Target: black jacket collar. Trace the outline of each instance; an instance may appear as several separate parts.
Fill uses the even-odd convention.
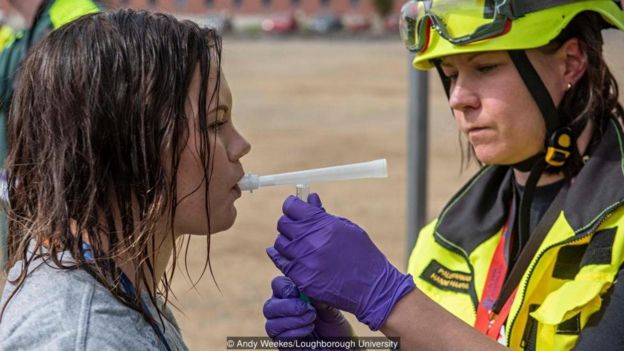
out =
[[[513,187],[511,179],[513,170],[507,166],[489,166],[483,168],[453,197],[440,216],[436,228],[436,235],[452,246],[460,247],[465,253],[470,253],[480,244],[498,232],[506,219],[512,199]],[[588,152],[591,157],[574,180],[569,190],[563,209],[566,219],[573,229],[575,235],[579,235],[591,229],[605,216],[624,202],[624,134],[618,121],[611,120],[600,142]]]

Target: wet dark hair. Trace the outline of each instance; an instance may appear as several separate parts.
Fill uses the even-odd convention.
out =
[[[624,109],[618,100],[619,90],[617,82],[607,65],[603,56],[603,47],[604,43],[601,30],[608,26],[599,14],[592,12],[583,12],[575,17],[561,33],[547,45],[538,49],[547,55],[553,53],[558,49],[568,40],[572,38],[578,38],[582,49],[587,57],[587,66],[586,71],[581,78],[564,96],[558,107],[558,116],[563,126],[570,126],[577,136],[581,133],[589,121],[593,122],[594,128],[592,144],[597,143],[605,132],[608,120],[614,117],[624,123]],[[561,169],[546,170],[550,173],[556,173],[563,172],[566,177],[572,177],[580,171],[583,165],[582,155],[574,148],[570,158]],[[477,160],[472,147],[468,145],[462,151],[462,169],[466,168],[472,159]]]
[[[9,154],[7,161],[9,199],[8,214],[8,242],[10,266],[21,260],[25,263],[20,275],[12,283],[17,284],[15,291],[23,284],[29,264],[40,256],[50,265],[62,269],[84,269],[110,290],[117,299],[149,318],[140,299],[142,293],[147,291],[162,320],[162,306],[156,302],[156,294],[163,295],[166,306],[176,263],[177,249],[173,244],[173,267],[162,279],[154,274],[154,251],[160,247],[154,236],[156,227],[164,220],[169,237],[174,240],[174,219],[178,202],[176,188],[180,154],[188,139],[189,117],[185,111],[191,81],[198,66],[201,79],[197,114],[200,137],[199,154],[204,166],[206,224],[210,230],[208,195],[210,160],[209,132],[206,123],[207,106],[218,99],[221,66],[221,39],[214,30],[201,28],[191,21],[180,21],[170,15],[129,10],[87,15],[56,30],[35,46],[23,64],[8,119]],[[128,258],[134,265],[135,297],[128,296],[122,289],[119,260]],[[58,254],[65,250],[70,251],[76,263],[59,262]],[[84,259],[83,238],[88,238],[94,260]],[[215,76],[217,81],[215,91],[209,91],[208,81]],[[207,245],[209,250],[211,237],[207,235]],[[148,286],[158,287],[151,292]]]

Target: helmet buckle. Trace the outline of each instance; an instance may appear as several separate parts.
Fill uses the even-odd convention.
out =
[[[550,137],[545,156],[545,160],[550,166],[559,167],[563,166],[571,154],[571,150],[573,143],[572,130],[568,127],[562,127],[553,132]]]

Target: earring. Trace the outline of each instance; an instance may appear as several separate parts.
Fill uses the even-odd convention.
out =
[[[572,83],[568,83],[567,86],[566,90],[570,90],[572,87]]]

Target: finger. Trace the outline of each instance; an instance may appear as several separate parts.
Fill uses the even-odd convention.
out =
[[[318,319],[324,322],[329,322],[339,320],[343,320],[344,318],[341,312],[336,308],[332,306],[315,300],[312,304],[315,308]]]
[[[324,211],[325,211],[323,207],[322,208],[322,203],[320,198],[318,194],[316,193],[310,193],[308,196],[307,201],[308,203],[321,209]]]
[[[297,224],[291,219],[287,216],[283,215],[279,219],[277,223],[277,231],[291,241],[295,237],[297,237],[297,230],[298,232]]]
[[[265,326],[266,333],[273,338],[278,337],[278,338],[291,337],[289,338],[303,337],[308,335],[314,330],[314,322],[316,315],[312,312],[311,312],[303,316],[291,317],[282,317],[271,319],[267,319]]]
[[[296,197],[291,195],[285,201],[282,208],[283,213],[291,219],[295,221],[310,217],[323,212],[319,207],[311,205],[307,203],[302,201]]]
[[[274,247],[270,247],[265,250],[274,264],[282,273],[286,275],[291,265],[291,262],[287,259],[281,255],[279,253]]]
[[[297,288],[290,278],[283,276],[278,276],[273,279],[271,283],[272,293],[273,291],[273,296],[280,298],[298,298],[299,292]]]
[[[288,330],[280,334],[273,338],[280,340],[289,340],[307,337],[307,336],[311,335],[314,330],[314,323],[309,325],[301,328]]]
[[[297,298],[290,298],[282,299],[273,297],[266,301],[263,307],[263,314],[268,319],[274,319],[282,317],[302,317],[312,311],[313,314],[316,314],[315,308]]]
[[[292,259],[288,252],[288,248],[290,244],[292,241],[284,235],[280,233],[277,237],[273,246],[277,251],[281,255],[288,259]]]

